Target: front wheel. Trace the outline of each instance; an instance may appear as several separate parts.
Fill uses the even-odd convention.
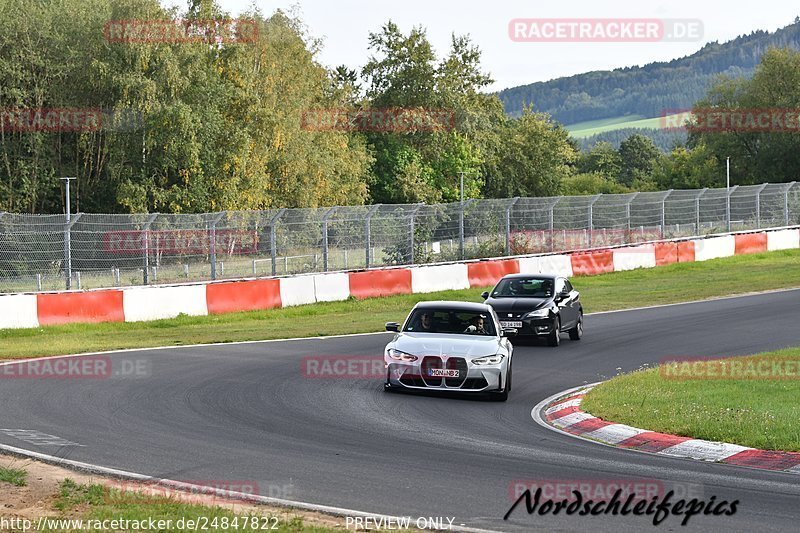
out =
[[[512,385],[512,369],[509,363],[509,369],[506,381],[505,389],[503,391],[494,393],[494,399],[497,401],[503,402],[507,401]]]
[[[569,336],[571,340],[576,341],[581,339],[583,334],[582,318],[582,314],[581,314],[576,324],[573,328],[569,330]]]
[[[559,317],[556,317],[553,324],[553,329],[548,338],[548,345],[552,347],[557,347],[560,343],[560,321]]]

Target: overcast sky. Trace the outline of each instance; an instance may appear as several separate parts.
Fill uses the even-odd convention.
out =
[[[444,55],[449,47],[451,33],[469,34],[482,51],[482,64],[496,81],[493,90],[595,70],[604,70],[676,58],[693,53],[711,40],[723,42],[758,29],[773,31],[792,22],[800,13],[800,4],[787,0],[670,0],[553,0],[546,2],[535,0],[395,0],[218,0],[226,11],[237,14],[254,4],[267,14],[296,5],[312,34],[323,39],[325,46],[318,60],[329,66],[344,64],[352,68],[361,68],[367,56],[367,33],[376,31],[390,18],[405,32],[417,24],[424,27],[439,56]],[[518,18],[625,18],[700,19],[703,24],[703,38],[694,42],[613,43],[571,43],[513,42],[508,33],[509,20]],[[185,6],[184,0],[165,0],[167,4]]]

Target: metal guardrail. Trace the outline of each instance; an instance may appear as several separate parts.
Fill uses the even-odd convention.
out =
[[[120,215],[79,213],[71,216],[0,213],[0,292],[59,290],[74,283],[84,289],[92,288],[237,278],[258,275],[279,275],[425,263],[590,248],[728,231],[786,226],[800,223],[800,184],[793,182],[714,189],[678,190],[607,195],[471,200],[446,204],[379,205],[187,214],[140,214]]]

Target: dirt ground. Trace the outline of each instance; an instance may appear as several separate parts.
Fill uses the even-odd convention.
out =
[[[59,486],[64,479],[69,478],[79,484],[99,484],[115,488],[125,487],[127,489],[162,497],[165,493],[164,489],[149,487],[145,484],[127,481],[122,481],[96,475],[92,475],[29,459],[0,454],[0,467],[19,469],[27,472],[27,486],[19,487],[0,481],[0,516],[7,518],[22,518],[34,521],[43,516],[74,517],[69,514],[62,514],[54,506],[59,490]],[[257,514],[275,516],[287,521],[297,517],[302,518],[305,525],[333,528],[345,528],[345,518],[301,510],[250,504],[234,500],[224,500],[214,495],[212,504],[229,509],[238,514]],[[168,490],[168,495],[190,503],[200,503],[205,496],[187,494],[183,495],[173,490]]]

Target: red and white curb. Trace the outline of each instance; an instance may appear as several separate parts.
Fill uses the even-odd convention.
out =
[[[710,441],[655,432],[603,420],[582,410],[580,406],[583,398],[597,383],[572,389],[552,396],[535,406],[531,414],[535,421],[544,426],[557,431],[610,446],[665,456],[691,459],[768,470],[800,474],[800,453],[762,450],[728,443]]]

